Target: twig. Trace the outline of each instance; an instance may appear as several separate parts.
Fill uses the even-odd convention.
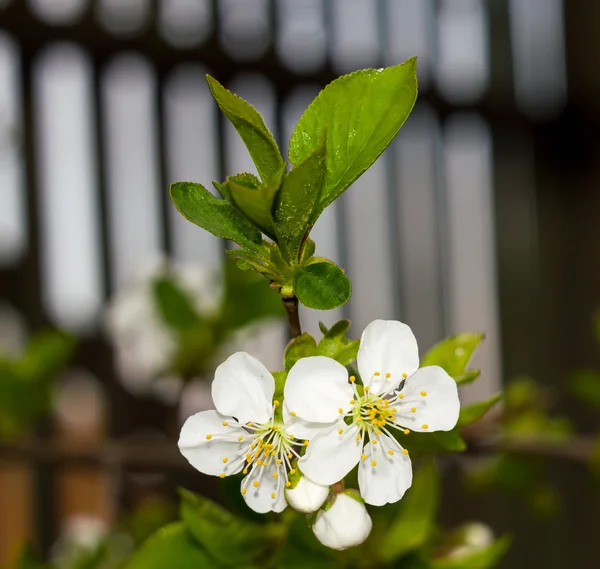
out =
[[[283,297],[282,300],[287,312],[288,320],[290,331],[292,338],[297,337],[301,335],[301,328],[299,316],[298,305],[298,298],[295,296],[291,297]]]

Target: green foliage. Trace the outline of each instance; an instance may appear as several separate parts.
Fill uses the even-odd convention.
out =
[[[286,349],[284,360],[285,368],[288,372],[298,360],[305,357],[314,356],[326,356],[331,358],[346,366],[352,363],[356,358],[361,340],[349,340],[346,335],[350,325],[350,320],[341,320],[332,326],[331,329],[325,331],[323,338],[317,343],[313,337],[306,332],[290,341]]]
[[[301,162],[291,170],[285,178],[278,197],[278,202],[275,211],[275,224],[279,245],[281,249],[283,258],[288,262],[294,264],[298,262],[298,257],[303,241],[312,227],[312,217],[320,195],[324,180],[325,172],[325,137],[321,136],[314,150]]]
[[[15,569],[48,569],[48,566],[41,561],[33,548],[30,544],[25,544],[22,548],[19,554],[15,567]]]
[[[292,135],[290,142],[289,156],[291,164],[299,164],[313,151],[325,129],[327,162],[324,187],[319,198],[319,203],[311,218],[313,223],[322,211],[338,197],[363,173],[369,168],[391,142],[412,110],[417,97],[416,58],[399,65],[384,69],[371,69],[359,71],[337,79],[324,89],[303,114]]]
[[[162,528],[145,542],[125,565],[123,569],[165,569],[169,568],[178,569],[214,569],[218,567],[210,557],[194,539],[191,533],[183,522],[176,522]]]
[[[246,249],[258,254],[262,253],[262,238],[259,230],[253,223],[226,200],[216,198],[200,184],[187,182],[179,182],[171,185],[170,192],[171,198],[178,211],[188,220],[216,236],[234,241]]]
[[[592,370],[578,370],[572,374],[569,380],[571,393],[579,399],[597,410],[600,410],[600,372]]]
[[[467,426],[479,420],[497,403],[502,399],[503,395],[502,393],[498,393],[490,398],[461,408],[457,425],[458,429]]]
[[[468,383],[474,380],[478,377],[480,372],[477,370],[468,371],[467,367],[473,355],[475,350],[484,338],[484,334],[465,333],[447,338],[436,345],[421,359],[421,367],[436,365],[440,366],[460,384]]]
[[[185,330],[189,329],[198,323],[200,318],[193,306],[191,300],[185,293],[173,280],[162,276],[155,279],[152,285],[155,303],[159,313],[164,323],[168,326],[177,330]]]
[[[245,144],[263,181],[270,181],[273,177],[285,164],[275,141],[259,113],[248,103],[225,88],[211,76],[207,76],[209,88],[219,107],[235,128]]]
[[[415,475],[412,486],[401,502],[396,514],[389,524],[380,542],[374,545],[376,554],[381,562],[390,563],[419,548],[425,544],[434,531],[439,498],[439,478],[434,463],[428,460]]]
[[[345,303],[350,298],[351,286],[349,279],[341,269],[333,263],[321,258],[319,262],[315,262],[297,271],[294,285],[296,294],[300,302],[308,307],[323,310],[330,310]]]
[[[219,107],[232,124],[244,142],[258,170],[260,180],[251,174],[245,173],[229,176],[224,183],[213,182],[224,199],[217,199],[198,183],[181,182],[171,185],[171,197],[178,210],[190,221],[217,236],[237,242],[243,250],[230,253],[238,259],[237,267],[246,271],[255,271],[269,279],[285,298],[295,296],[306,306],[318,309],[332,309],[345,303],[351,295],[351,285],[343,270],[328,260],[314,258],[315,244],[309,238],[310,231],[322,211],[346,190],[381,154],[396,135],[412,109],[417,95],[416,60],[412,59],[395,67],[359,71],[340,78],[326,87],[303,114],[292,135],[289,154],[292,167],[289,173],[276,143],[259,113],[248,103],[225,88],[211,76],[207,77],[209,88]],[[273,241],[262,241],[261,232]]]
[[[0,440],[12,440],[20,436],[50,410],[53,381],[57,373],[61,370],[70,358],[74,348],[74,339],[61,332],[54,332],[42,332],[32,338],[24,354],[19,358],[0,358]]]
[[[207,553],[211,555],[221,567],[239,567],[243,565],[259,564],[264,567],[272,565],[274,556],[283,543],[285,528],[279,524],[257,524],[237,517],[213,502],[201,496],[183,490],[180,492],[182,497],[181,512],[182,518],[189,531]]]

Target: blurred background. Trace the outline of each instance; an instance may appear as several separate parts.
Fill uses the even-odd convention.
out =
[[[174,442],[182,418],[210,406],[210,364],[177,378],[144,366],[167,341],[158,331],[142,347],[114,348],[145,325],[144,282],[170,268],[199,305],[224,296],[223,243],[184,220],[168,202],[168,183],[182,179],[206,185],[238,171],[256,171],[239,137],[218,113],[203,77],[208,72],[257,107],[285,153],[290,133],[303,110],[326,83],[355,69],[396,64],[418,55],[420,99],[399,136],[372,169],[323,215],[312,233],[319,253],[345,267],[353,283],[352,300],[332,313],[302,312],[303,328],[317,334],[319,323],[350,317],[355,336],[375,317],[399,318],[411,325],[423,350],[445,336],[462,331],[483,331],[487,337],[476,364],[483,369],[482,381],[463,393],[464,402],[495,393],[509,377],[528,373],[553,390],[562,411],[578,415],[585,430],[595,427],[594,415],[563,399],[565,377],[574,368],[600,364],[590,319],[600,297],[600,169],[598,160],[600,4],[549,0],[0,0],[0,353],[19,354],[32,334],[51,326],[75,336],[77,349],[61,371],[52,411],[19,445],[0,445],[0,565],[10,557],[14,542],[29,537],[46,553],[73,519],[111,523],[147,498],[168,500],[179,484],[211,494],[218,485],[192,471],[177,454]],[[542,522],[529,514],[521,500],[492,495],[469,496],[451,471],[441,517],[450,524],[473,516],[518,537],[503,566],[517,568],[534,564],[547,567],[590,567],[598,521],[592,517],[577,467],[558,463],[551,485],[564,499],[560,515]],[[215,354],[242,346],[275,370],[280,368],[287,328],[273,308],[270,320],[236,323],[227,329],[243,331],[215,344]]]

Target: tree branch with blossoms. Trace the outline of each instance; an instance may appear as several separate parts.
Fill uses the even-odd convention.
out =
[[[439,490],[438,473],[431,458],[439,453],[464,452],[466,445],[459,430],[483,417],[499,397],[460,409],[458,385],[477,379],[478,373],[467,368],[482,335],[464,334],[447,339],[420,359],[417,340],[407,324],[392,320],[374,320],[356,339],[349,336],[350,322],[342,319],[330,328],[321,325],[321,339],[301,331],[298,306],[330,311],[351,299],[351,283],[342,268],[318,254],[318,245],[309,237],[312,228],[326,208],[339,198],[377,159],[396,136],[414,106],[417,96],[416,59],[392,67],[357,71],[331,82],[308,107],[293,130],[289,146],[289,167],[258,111],[210,76],[207,84],[218,106],[243,140],[256,168],[256,173],[239,173],[213,183],[221,198],[194,182],[176,182],[169,190],[174,205],[185,218],[211,233],[240,245],[227,251],[241,270],[258,273],[280,294],[287,313],[291,339],[283,355],[283,370],[272,371],[246,352],[236,352],[217,367],[212,384],[213,409],[189,416],[181,431],[178,448],[193,468],[206,475],[220,477],[254,513],[287,513],[256,527],[199,496],[182,491],[182,522],[152,539],[133,559],[127,569],[159,567],[153,560],[158,552],[182,549],[182,535],[189,535],[198,548],[188,551],[187,559],[206,553],[213,566],[290,567],[307,556],[307,568],[328,560],[336,567],[369,552],[373,567],[393,567],[409,556],[420,555],[425,568],[435,566],[440,533],[434,528]],[[507,541],[499,538],[477,552],[480,568],[491,567],[507,548]],[[370,540],[371,531],[386,508],[389,529]],[[421,537],[408,536],[404,528],[416,524],[423,529]],[[293,510],[307,516],[308,526],[296,524]],[[352,549],[345,557],[336,557],[332,550]],[[467,554],[465,568],[472,562]]]

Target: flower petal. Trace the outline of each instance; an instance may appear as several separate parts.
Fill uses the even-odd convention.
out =
[[[342,479],[357,464],[360,459],[362,443],[362,438],[355,440],[360,431],[356,425],[346,425],[344,421],[340,420],[332,427],[313,438],[307,448],[306,454],[299,460],[298,464],[302,472],[314,482],[323,485],[330,485]],[[340,435],[339,429],[343,431]]]
[[[437,366],[429,366],[418,370],[415,374],[408,378],[401,393],[405,396],[399,403],[396,421],[401,426],[420,432],[447,431],[454,428],[458,419],[460,408],[457,385],[455,381],[445,370]]]
[[[312,356],[298,360],[293,366],[288,375],[284,389],[284,398],[289,410],[296,413],[302,420],[319,423],[330,423],[340,416],[339,408],[345,414],[351,407],[350,401],[353,397],[353,389],[348,380],[348,373],[345,367],[333,359],[322,356]]]
[[[255,358],[244,352],[236,352],[217,368],[212,386],[212,396],[216,408],[220,413],[237,418],[240,423],[255,422],[264,424],[272,418],[272,400],[275,388],[274,378],[264,365]]]
[[[248,433],[243,429],[233,419],[224,416],[213,410],[208,410],[196,414],[188,418],[182,428],[178,444],[181,452],[193,467],[205,474],[218,476],[222,473],[229,475],[235,474],[243,469],[243,460],[234,460],[235,455],[242,456],[243,450],[250,445],[247,439]],[[237,440],[241,435],[247,438],[243,443]],[[223,462],[224,458],[228,458],[227,462]],[[224,422],[229,424],[223,426]]]
[[[323,430],[328,429],[332,426],[332,423],[317,423],[306,421],[296,416],[292,416],[284,401],[283,410],[283,418],[286,431],[297,439],[311,440],[313,438]]]
[[[285,497],[285,481],[282,477],[283,470],[273,462],[267,466],[255,466],[251,472],[242,480],[241,487],[243,497],[248,506],[257,513],[280,512],[286,508],[287,504]],[[273,477],[274,472],[278,474],[277,478]],[[260,484],[256,487],[254,485],[255,481]]]
[[[403,449],[396,440],[386,435],[379,435],[378,444],[374,445],[370,442],[364,447],[365,460],[361,460],[358,473],[359,486],[361,494],[366,503],[376,506],[381,506],[387,503],[394,503],[401,499],[406,491],[412,485],[412,467],[410,458],[403,453]],[[377,462],[375,467],[372,461]],[[393,451],[392,455],[387,451]]]
[[[305,513],[311,513],[316,511],[320,508],[327,498],[329,494],[329,486],[318,485],[305,476],[302,476],[295,488],[287,489],[285,492],[288,504],[297,511]]]
[[[369,387],[372,393],[381,394],[390,392],[399,385],[403,378],[412,374],[418,369],[419,361],[417,342],[409,326],[398,321],[375,320],[366,327],[362,335],[360,347],[357,358],[357,363],[364,385]]]

